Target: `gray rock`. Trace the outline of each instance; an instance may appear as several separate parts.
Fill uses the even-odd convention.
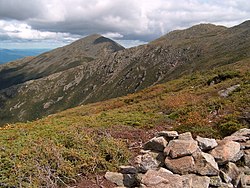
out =
[[[217,93],[222,97],[227,97],[234,91],[241,86],[239,85],[241,84],[236,84],[238,85],[235,85],[220,91]]]
[[[205,151],[210,150],[216,147],[218,144],[215,139],[205,138],[198,136],[197,135],[196,141],[197,141],[199,146],[202,151]]]
[[[161,166],[162,160],[164,161],[163,156],[163,154],[161,153],[148,152],[148,153],[142,155],[138,155],[135,159],[134,161],[136,169],[139,171],[137,172],[145,172],[150,169],[155,169]]]
[[[105,177],[105,178],[113,183],[114,183],[119,186],[128,187],[132,187],[136,185],[136,180],[135,175],[129,174],[123,174],[115,172],[106,172]]]
[[[215,161],[214,157],[211,155],[207,153],[201,152],[196,152],[192,155],[195,161],[195,168],[197,173],[201,175],[210,176],[218,175],[219,174],[219,170],[218,165]]]
[[[185,156],[180,158],[174,159],[172,159],[167,157],[165,160],[165,164],[167,168],[173,172],[178,174],[182,174],[195,173],[196,169],[195,168],[195,164],[194,160],[192,156]]]
[[[210,154],[213,155],[213,156],[218,164],[224,164],[230,161],[234,161],[238,158],[236,157],[240,157],[239,153],[240,151],[240,144],[236,142],[228,140],[223,140],[218,142],[218,146],[211,151]]]
[[[173,139],[178,137],[178,132],[176,131],[161,131],[157,133],[156,132],[156,136],[159,136],[157,137],[161,136],[165,137],[167,139]]]
[[[133,166],[122,166],[118,167],[120,168],[120,173],[125,174],[136,174],[137,173],[137,169]]]
[[[218,187],[222,185],[222,181],[220,177],[221,176],[212,176],[210,177],[210,181],[209,185],[211,186]]]
[[[160,170],[148,170],[144,176],[142,178],[142,186],[140,187],[151,188],[182,188],[187,187],[185,184],[186,178],[176,174],[172,174],[168,172]]]
[[[181,140],[193,140],[193,138],[191,132],[184,132],[186,133],[179,134],[178,139]]]
[[[193,188],[207,188],[209,187],[210,179],[209,177],[205,176],[200,176],[193,174],[189,174],[187,175],[183,175],[184,178],[185,176],[188,180],[188,187]]]
[[[155,151],[159,151],[162,152],[167,145],[168,143],[164,137],[162,136],[160,137],[155,137],[151,139],[147,142],[144,145],[144,149],[149,150]]]
[[[234,157],[231,161],[232,162],[236,162],[240,160],[244,155],[244,151],[240,150]]]
[[[176,139],[178,140],[171,140],[167,146],[164,150],[164,155],[169,156],[172,158],[176,158],[185,156],[190,155],[199,149],[198,146],[197,141],[191,140],[182,140]]]

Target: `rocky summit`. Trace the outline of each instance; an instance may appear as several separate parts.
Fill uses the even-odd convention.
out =
[[[205,138],[198,136],[194,139],[192,138],[183,140],[181,134],[175,133],[173,138],[173,131],[165,131],[157,133],[156,136],[144,144],[141,154],[136,157],[132,166],[120,166],[120,172],[107,172],[104,177],[118,186],[125,187],[158,188],[213,188],[217,187],[219,188],[250,187],[250,167],[249,162],[250,154],[249,149],[246,145],[250,139],[250,129],[244,128],[221,140],[217,140],[210,138]],[[183,135],[192,135],[188,132]]]

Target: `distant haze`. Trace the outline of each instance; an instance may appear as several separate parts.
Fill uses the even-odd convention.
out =
[[[224,1],[220,0],[145,0],[117,0],[113,1],[109,0],[34,0],[0,0],[0,48],[53,48],[64,45],[83,37],[94,33],[98,33],[111,38],[119,42],[126,47],[135,46],[152,40],[172,30],[186,28],[192,25],[200,23],[210,23],[222,25],[230,27],[238,24],[250,18],[250,5],[249,0],[228,0]]]
[[[47,51],[49,51],[49,49],[10,49],[0,49],[0,64],[6,63],[12,61],[23,58],[29,56],[34,56],[38,55]]]

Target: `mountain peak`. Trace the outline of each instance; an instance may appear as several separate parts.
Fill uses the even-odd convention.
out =
[[[93,34],[78,40],[69,45],[69,47],[85,51],[88,56],[94,58],[105,54],[108,53],[117,52],[115,51],[123,50],[124,48],[124,47],[114,41],[99,34]]]

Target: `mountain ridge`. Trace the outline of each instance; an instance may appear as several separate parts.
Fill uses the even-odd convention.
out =
[[[109,53],[93,60],[71,67],[47,76],[42,77],[38,79],[0,90],[1,117],[2,123],[7,122],[11,119],[14,121],[23,121],[35,119],[44,116],[69,108],[80,105],[104,100],[132,93],[153,85],[177,78],[183,75],[192,73],[197,71],[201,71],[236,62],[243,59],[250,57],[250,46],[248,42],[250,40],[249,29],[241,26],[239,27],[228,28],[206,24],[192,27],[188,29],[171,33],[164,36],[158,41],[132,48],[119,50],[113,53]],[[197,33],[197,28],[203,28],[198,37]],[[181,39],[171,36],[181,36]],[[194,36],[192,36],[194,30],[196,30]],[[76,57],[75,53],[72,57]]]

